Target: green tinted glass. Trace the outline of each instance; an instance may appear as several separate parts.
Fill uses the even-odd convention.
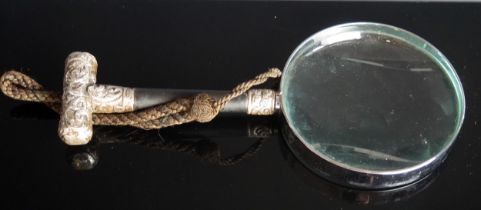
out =
[[[444,152],[453,142],[461,126],[464,114],[464,97],[462,87],[454,69],[443,55],[429,43],[416,35],[392,26],[372,23],[353,23],[333,27],[322,31],[310,37],[299,46],[290,57],[285,67],[281,85],[282,107],[289,125],[298,138],[315,154],[335,164],[358,171],[384,172],[401,170],[427,164],[431,159]]]

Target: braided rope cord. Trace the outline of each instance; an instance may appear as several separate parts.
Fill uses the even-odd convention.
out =
[[[238,85],[228,94],[217,100],[205,93],[201,93],[192,97],[176,99],[172,101],[141,110],[123,113],[99,114],[93,113],[93,125],[128,126],[137,127],[143,129],[157,129],[187,123],[194,121],[201,122],[210,122],[229,101],[241,95],[253,87],[264,83],[270,78],[279,78],[282,72],[277,68],[271,68],[266,72],[259,75],[252,79]],[[3,93],[7,96],[17,100],[36,102],[43,103],[58,113],[60,113],[62,100],[61,93],[53,91],[46,91],[38,82],[26,75],[17,71],[12,70],[4,73],[0,79],[0,87]]]

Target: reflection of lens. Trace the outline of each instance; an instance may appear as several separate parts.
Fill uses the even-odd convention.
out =
[[[442,159],[458,133],[464,116],[464,97],[461,85],[454,69],[443,55],[426,41],[409,32],[391,26],[371,23],[353,23],[333,27],[322,31],[312,36],[305,41],[294,51],[286,65],[281,85],[282,106],[287,122],[295,134],[307,148],[333,168],[338,167],[341,171],[334,173],[328,170],[326,165],[321,165],[317,172],[327,178],[351,186],[370,188],[378,188],[393,187],[409,183],[420,178]],[[343,173],[352,173],[348,180]]]
[[[434,182],[443,167],[439,167],[430,174],[418,181],[404,186],[383,190],[367,190],[347,188],[325,180],[312,173],[311,165],[301,165],[297,159],[293,157],[293,154],[287,150],[286,145],[281,143],[284,155],[290,166],[297,176],[305,185],[318,191],[321,196],[335,199],[339,199],[345,202],[363,205],[381,205],[406,200],[416,195],[424,190]],[[291,130],[287,126],[283,125],[281,131],[284,142],[297,141]]]

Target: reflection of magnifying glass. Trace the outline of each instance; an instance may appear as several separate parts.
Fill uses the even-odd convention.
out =
[[[290,57],[285,67],[280,87],[280,94],[272,90],[253,90],[228,102],[221,112],[258,114],[263,115],[272,114],[280,108],[297,141],[287,142],[299,159],[306,164],[312,163],[314,171],[331,181],[350,186],[364,188],[388,188],[408,184],[423,177],[442,162],[460,129],[464,115],[465,105],[462,87],[454,69],[445,57],[429,43],[414,34],[392,26],[373,23],[350,23],[329,28],[316,33],[301,44]],[[70,145],[86,144],[90,140],[92,132],[92,113],[105,113],[131,111],[167,102],[178,97],[190,96],[197,92],[206,92],[215,97],[223,97],[225,92],[157,90],[101,85],[95,84],[96,60],[90,53],[71,53],[66,62],[65,85],[59,133],[63,140]],[[14,83],[19,73],[5,74],[1,78],[15,78],[9,83]],[[5,94],[16,92],[1,88]],[[9,95],[14,98],[21,95]]]
[[[285,123],[274,123],[275,120],[264,118],[224,118],[209,124],[193,124],[161,130],[152,130],[148,131],[134,128],[95,127],[95,141],[88,145],[81,147],[67,147],[68,161],[75,170],[84,171],[94,169],[98,163],[102,148],[123,144],[131,144],[143,147],[148,150],[154,149],[160,152],[165,150],[192,155],[196,157],[191,161],[207,161],[212,164],[216,165],[220,162],[212,162],[207,159],[212,154],[224,154],[221,156],[229,156],[220,150],[215,142],[219,143],[223,142],[230,145],[237,140],[239,144],[246,145],[257,141],[250,140],[247,138],[259,138],[275,136],[278,131],[277,126],[281,125],[282,138],[279,138],[280,148],[286,162],[300,181],[311,189],[315,190],[320,196],[332,199],[339,199],[344,202],[366,205],[380,205],[408,199],[427,188],[433,182],[441,167],[436,168],[433,173],[413,183],[400,187],[381,190],[368,190],[347,188],[327,181],[312,173],[310,169],[302,165],[293,155],[284,142],[298,141]],[[260,153],[264,153],[257,144],[253,144],[249,148],[241,151],[259,151],[244,159],[250,159]],[[246,146],[238,145],[237,150]],[[106,167],[100,164],[101,168]],[[208,154],[202,156],[198,154]],[[140,157],[137,161],[142,161]]]
[[[280,89],[282,110],[288,124],[299,141],[287,141],[289,145],[299,159],[320,175],[332,181],[345,185],[364,188],[385,188],[394,187],[410,183],[423,177],[435,168],[445,157],[448,149],[453,142],[461,126],[465,107],[463,90],[455,71],[449,62],[439,51],[426,41],[411,33],[395,27],[376,23],[352,23],[332,27],[317,33],[310,37],[299,46],[290,57],[285,67]]]

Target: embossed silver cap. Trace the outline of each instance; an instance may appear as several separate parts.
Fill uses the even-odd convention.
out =
[[[88,53],[82,52],[73,52],[67,57],[65,65],[65,72],[63,84],[64,86],[62,100],[63,99],[58,132],[61,139],[68,145],[82,145],[88,143],[92,136],[92,103],[89,95],[87,92],[87,87],[96,83],[97,63],[95,57]]]

